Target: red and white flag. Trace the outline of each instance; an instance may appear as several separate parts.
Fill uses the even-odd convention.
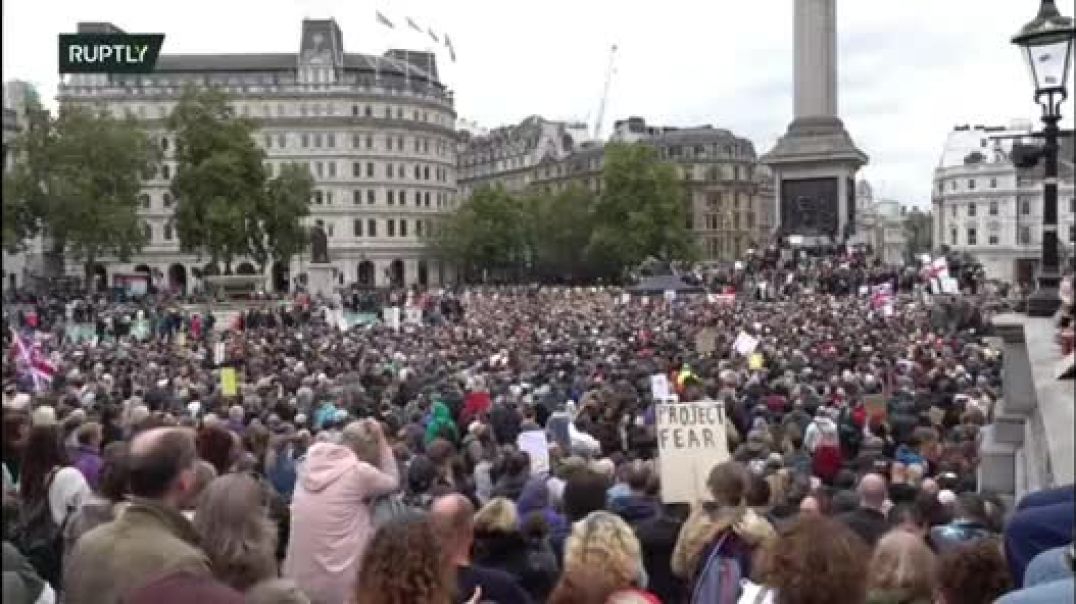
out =
[[[9,354],[15,359],[19,372],[23,374],[29,373],[33,381],[35,390],[39,391],[47,387],[51,382],[56,371],[55,366],[42,351],[40,343],[31,336],[20,333],[12,328],[13,341],[11,350]]]

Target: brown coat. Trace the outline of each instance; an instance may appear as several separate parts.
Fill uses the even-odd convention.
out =
[[[764,518],[748,508],[727,508],[710,511],[700,504],[695,504],[689,517],[681,528],[671,562],[671,568],[674,574],[685,579],[693,579],[693,574],[699,563],[700,554],[719,532],[730,528],[751,545],[758,547],[776,538],[776,533],[770,523]]]
[[[126,593],[164,575],[182,571],[198,576],[211,576],[208,559],[197,544],[197,534],[188,520],[178,511],[149,500],[135,500],[114,521],[95,528],[79,538],[64,566],[64,588],[65,604],[119,604]]]

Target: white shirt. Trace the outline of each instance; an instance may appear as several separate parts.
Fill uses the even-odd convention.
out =
[[[68,466],[57,471],[52,480],[48,493],[50,509],[54,520],[57,526],[61,526],[70,511],[77,510],[85,500],[91,496],[92,492],[81,472],[75,467]]]

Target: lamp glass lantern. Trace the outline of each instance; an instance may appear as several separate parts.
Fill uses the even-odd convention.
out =
[[[1043,0],[1036,18],[1024,26],[1017,35],[1012,38],[1013,43],[1020,46],[1030,73],[1037,97],[1054,93],[1060,94],[1063,98],[1067,97],[1067,86],[1069,74],[1072,69],[1073,42],[1076,37],[1076,29],[1073,18],[1061,16],[1053,0]]]

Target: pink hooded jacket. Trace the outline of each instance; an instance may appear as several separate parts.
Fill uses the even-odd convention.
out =
[[[291,507],[290,537],[282,575],[293,580],[315,603],[334,604],[350,601],[364,551],[374,532],[369,505],[374,498],[395,491],[398,486],[398,472],[394,456],[387,444],[383,446],[380,469],[358,459],[350,448],[332,443],[317,443],[311,447],[300,469]]]

